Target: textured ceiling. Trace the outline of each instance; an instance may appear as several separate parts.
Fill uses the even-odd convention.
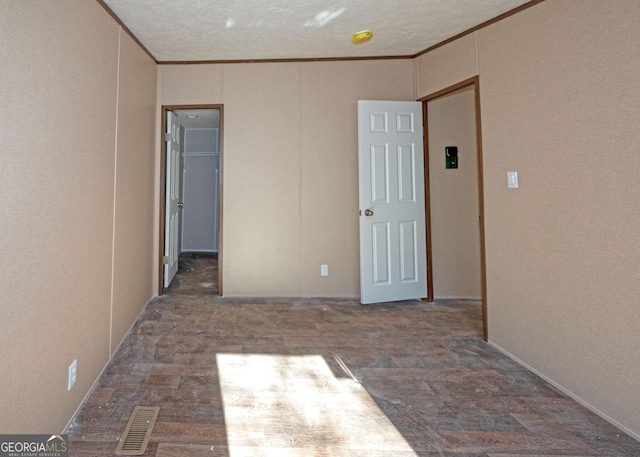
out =
[[[528,2],[527,0],[282,0],[102,0],[106,4],[158,61],[204,61],[405,56],[411,56]],[[374,32],[373,40],[356,46],[351,41],[352,33],[369,28]]]

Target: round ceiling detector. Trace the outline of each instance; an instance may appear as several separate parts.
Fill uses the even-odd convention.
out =
[[[359,44],[364,43],[370,40],[373,36],[373,32],[370,30],[365,30],[354,33],[352,37],[352,42],[355,44]]]

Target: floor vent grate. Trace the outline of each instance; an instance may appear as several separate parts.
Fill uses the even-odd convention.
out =
[[[115,452],[116,455],[131,455],[129,456],[143,455],[144,453],[160,409],[159,407],[136,406],[134,409]]]

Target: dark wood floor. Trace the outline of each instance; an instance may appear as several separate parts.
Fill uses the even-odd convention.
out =
[[[70,456],[112,456],[134,405],[160,406],[160,412],[145,456],[163,457],[186,456],[385,457],[442,456],[456,457],[561,456],[640,456],[640,444],[481,341],[481,304],[470,301],[446,301],[431,303],[413,301],[364,306],[352,300],[296,299],[221,299],[210,293],[215,284],[201,278],[202,268],[215,271],[215,259],[205,257],[183,261],[179,283],[148,305],[69,428]],[[199,290],[196,283],[207,284]]]
[[[217,253],[212,253],[188,252],[180,254],[178,264],[178,270],[169,287],[164,290],[164,294],[177,295],[218,295],[218,280]]]

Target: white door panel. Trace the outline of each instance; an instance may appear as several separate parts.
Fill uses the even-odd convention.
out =
[[[360,241],[361,303],[371,303],[427,297],[426,230],[424,194],[423,134],[422,129],[422,106],[420,102],[358,101],[358,112],[360,211]]]
[[[164,255],[165,257],[163,286],[168,288],[178,269],[179,241],[179,202],[180,180],[182,172],[180,165],[180,126],[177,115],[172,112],[167,112],[167,131],[168,137],[166,143],[166,185],[165,208],[165,232]]]

